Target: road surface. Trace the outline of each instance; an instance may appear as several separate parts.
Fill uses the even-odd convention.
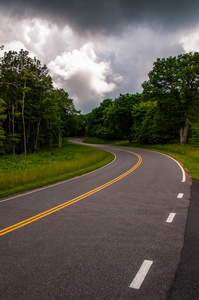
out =
[[[132,299],[163,300],[167,297],[179,263],[183,246],[190,198],[191,181],[177,162],[165,155],[151,151],[138,149],[102,146],[97,146],[112,152],[115,156],[115,160],[108,165],[98,170],[82,176],[20,195],[0,200],[1,245],[0,266],[0,299],[7,300],[57,299],[72,300],[82,299],[107,300],[115,299],[128,300]]]

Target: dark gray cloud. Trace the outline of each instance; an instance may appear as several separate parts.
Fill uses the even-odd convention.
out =
[[[150,26],[162,26],[163,30],[178,26],[189,26],[198,20],[199,4],[198,0],[144,0],[61,0],[8,0],[4,3],[0,3],[0,7],[8,10],[16,17],[22,18],[32,16],[42,16],[47,18],[51,18],[61,23],[67,23],[78,31],[93,32],[102,32],[108,34],[117,34],[125,29],[129,25],[135,25],[141,23],[150,23]]]
[[[0,32],[0,44],[5,44],[5,51],[12,50],[18,51],[22,48],[26,49],[48,66],[55,85],[64,88],[74,100],[76,108],[84,113],[89,112],[107,97],[114,98],[121,93],[134,93],[143,91],[141,85],[147,78],[148,72],[152,69],[154,61],[159,57],[174,56],[187,51],[199,51],[199,0],[193,0],[136,0],[52,0],[5,0],[0,1],[0,17],[1,21]]]

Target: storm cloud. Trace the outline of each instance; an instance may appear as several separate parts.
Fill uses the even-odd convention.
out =
[[[198,20],[199,2],[196,0],[178,0],[174,1],[170,0],[165,1],[157,0],[150,1],[146,0],[102,0],[98,1],[92,0],[34,0],[8,0],[2,6],[6,10],[10,10],[13,15],[17,15],[20,18],[32,16],[38,16],[53,19],[59,22],[65,23],[66,22],[79,31],[98,32],[117,34],[126,28],[126,26],[133,25],[140,23],[149,23],[152,25],[157,25],[169,27],[182,25],[183,27],[193,23]]]
[[[43,63],[47,64],[54,82],[55,86],[64,88],[74,100],[76,107],[84,113],[88,112],[95,107],[104,99],[108,97],[115,98],[121,93],[131,93],[142,92],[141,83],[147,79],[147,75],[157,57],[164,57],[177,55],[183,52],[199,50],[199,40],[198,36],[199,28],[199,0],[177,1],[119,0],[100,1],[88,0],[69,0],[65,1],[37,0],[8,0],[4,3],[0,3],[0,44],[4,44],[6,51],[13,50],[27,49],[32,56],[36,56]]]

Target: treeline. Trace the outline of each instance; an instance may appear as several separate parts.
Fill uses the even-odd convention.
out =
[[[7,153],[25,153],[37,151],[42,147],[51,147],[55,142],[61,147],[62,137],[87,135],[107,139],[127,139],[131,142],[138,142],[144,144],[167,143],[179,142],[184,145],[188,140],[195,143],[199,143],[199,53],[188,53],[169,58],[157,59],[148,75],[150,79],[142,84],[143,90],[142,94],[121,94],[115,99],[106,99],[90,113],[85,116],[75,109],[74,103],[65,90],[54,88],[46,65],[42,65],[38,59],[29,57],[28,51],[22,50],[18,53],[14,51],[5,52],[4,56],[0,58],[0,154]]]
[[[188,140],[198,144],[199,140],[199,53],[187,53],[174,57],[159,59],[154,63],[153,70],[148,74],[150,79],[142,84],[143,90],[142,94],[122,94],[114,100],[106,99],[87,116],[87,135],[107,139],[126,139],[144,144],[169,143],[176,143],[186,144]]]
[[[83,116],[76,110],[72,99],[69,98],[69,94],[62,89],[56,89],[53,87],[52,80],[46,65],[42,65],[38,59],[29,57],[29,52],[22,50],[18,53],[14,51],[5,52],[3,57],[0,60],[0,153],[24,153],[36,151],[41,147],[48,146],[52,149],[52,144],[56,141],[60,148],[62,141],[62,136],[74,136],[81,132],[81,128],[83,121]]]

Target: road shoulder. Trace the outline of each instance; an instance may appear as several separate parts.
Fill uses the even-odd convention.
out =
[[[199,299],[199,279],[198,281],[199,275],[199,243],[199,182],[192,182],[191,196],[191,200],[189,210],[186,232],[185,237],[184,247],[182,251],[182,255],[180,263],[177,270],[176,275],[172,284],[171,288],[170,293],[167,299],[170,300],[178,299],[182,300],[195,299]]]

